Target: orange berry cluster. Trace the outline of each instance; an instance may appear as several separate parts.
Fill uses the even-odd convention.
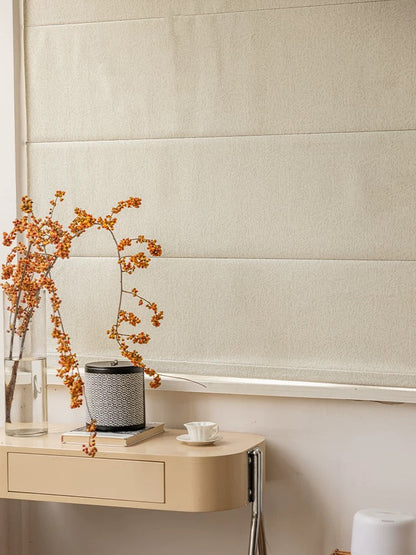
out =
[[[147,268],[150,262],[150,259],[146,257],[142,251],[134,255],[119,258],[119,263],[121,266],[123,271],[131,275],[137,267],[143,269]]]
[[[69,337],[64,331],[59,311],[61,303],[51,272],[57,260],[68,258],[74,235],[70,227],[77,225],[77,231],[82,231],[83,225],[72,222],[67,230],[52,216],[58,201],[62,202],[65,192],[57,191],[50,202],[51,206],[47,215],[43,218],[37,218],[33,212],[33,200],[24,195],[20,206],[23,216],[13,222],[12,232],[3,234],[3,245],[10,246],[16,241],[16,245],[12,248],[2,268],[2,286],[9,303],[8,309],[14,316],[7,331],[10,335],[10,345],[12,345],[15,336],[20,337],[22,350],[33,313],[39,305],[40,291],[44,290],[49,294],[52,310],[51,320],[53,324],[52,335],[57,342],[57,350],[60,355],[58,374],[70,390],[72,408],[82,404],[83,383],[79,371],[76,355],[72,353]],[[11,394],[10,402],[14,399]],[[21,236],[21,240],[17,240]]]
[[[139,235],[136,240],[136,243],[147,243],[147,248],[150,254],[155,257],[161,256],[162,252],[162,250],[161,246],[157,243],[155,239],[146,239],[143,235]]]
[[[155,239],[147,239],[142,234],[133,239],[127,237],[117,241],[113,231],[117,222],[116,215],[126,208],[140,208],[141,198],[134,197],[121,201],[106,216],[96,218],[82,209],[75,208],[74,217],[66,229],[54,218],[54,211],[58,202],[63,202],[65,191],[56,191],[47,216],[43,218],[36,218],[33,212],[33,201],[27,195],[22,198],[21,207],[22,217],[13,221],[13,230],[9,233],[3,233],[3,245],[11,247],[16,242],[2,267],[1,283],[9,302],[9,309],[12,314],[10,329],[6,330],[10,335],[25,338],[33,312],[38,307],[41,289],[48,292],[51,303],[52,336],[56,341],[60,367],[56,372],[70,391],[72,409],[82,404],[83,382],[79,373],[79,366],[76,354],[72,353],[69,335],[65,333],[60,313],[61,302],[51,272],[57,260],[69,258],[73,240],[93,226],[106,230],[110,233],[117,247],[118,261],[121,271],[120,306],[115,323],[107,333],[111,339],[117,341],[121,354],[135,365],[142,368],[152,378],[149,385],[153,388],[159,387],[161,380],[156,371],[146,366],[141,355],[128,345],[145,344],[150,341],[150,336],[142,331],[138,333],[120,333],[120,326],[125,324],[135,327],[142,321],[136,314],[121,309],[123,294],[128,293],[137,298],[139,307],[144,305],[153,312],[150,323],[157,328],[163,318],[163,311],[158,311],[157,305],[140,296],[136,288],[126,291],[123,285],[123,274],[131,274],[137,269],[143,269],[148,267],[150,260],[142,251],[121,257],[121,252],[132,245],[145,243],[150,256],[161,256],[162,249]],[[91,422],[91,436],[84,452],[93,457],[96,452],[94,429]],[[17,240],[21,234],[23,240]]]
[[[133,326],[137,325],[141,322],[140,318],[133,313],[122,310],[119,310],[118,317],[118,324],[123,323],[121,322],[126,322]]]
[[[114,234],[114,229],[117,222],[116,216],[123,210],[129,208],[139,208],[141,204],[141,199],[137,197],[130,197],[129,199],[119,202],[111,209],[111,213],[103,217],[95,218],[81,209],[76,209],[76,218],[71,229],[72,233],[78,234],[84,231],[87,227],[96,226],[109,232],[117,246],[118,262],[121,272],[120,308],[118,311],[115,324],[107,331],[108,337],[116,341],[122,356],[131,361],[134,365],[143,369],[147,375],[151,377],[150,386],[155,389],[160,386],[161,380],[156,371],[146,366],[143,361],[143,357],[135,349],[130,347],[130,344],[147,344],[150,340],[150,336],[142,331],[138,333],[122,333],[119,327],[125,324],[135,327],[141,323],[141,319],[135,314],[121,308],[123,295],[128,294],[138,298],[139,307],[144,305],[152,311],[151,324],[155,327],[159,327],[163,316],[163,311],[158,311],[156,303],[152,303],[140,296],[136,288],[126,291],[123,285],[123,274],[133,274],[136,269],[144,269],[149,266],[150,260],[143,252],[122,256],[121,252],[135,244],[146,244],[149,254],[154,257],[161,256],[162,249],[155,239],[148,239],[143,235],[139,235],[135,238],[122,238],[118,242]]]
[[[86,229],[90,228],[96,224],[95,218],[84,210],[78,209],[80,208],[75,208],[74,212],[76,216],[72,221],[69,226],[70,230],[74,236],[78,236],[83,233],[84,233]]]
[[[141,199],[137,197],[130,197],[129,199],[124,201],[120,201],[116,206],[112,208],[112,214],[116,214],[120,212],[125,208],[139,208],[141,205]]]
[[[90,457],[94,457],[98,451],[96,445],[97,428],[96,424],[96,420],[92,419],[90,423],[86,427],[86,431],[89,432],[88,444],[84,444],[82,447],[83,452]]]

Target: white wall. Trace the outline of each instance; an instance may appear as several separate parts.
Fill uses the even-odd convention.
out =
[[[415,482],[416,444],[414,440],[416,420],[416,406],[368,402],[292,399],[288,398],[168,392],[160,391],[147,391],[147,406],[149,419],[163,420],[174,427],[193,419],[217,420],[223,430],[246,431],[265,435],[267,439],[265,506],[266,529],[270,555],[329,555],[334,548],[349,549],[352,520],[355,511],[368,507],[392,508],[416,513],[416,487]],[[87,545],[94,546],[92,553],[126,555],[179,555],[195,553],[202,555],[240,555],[246,552],[250,515],[246,509],[214,514],[165,514],[149,511],[33,503],[30,507],[27,524],[30,555],[71,555]],[[51,410],[54,417],[74,424],[82,420],[82,414],[62,410],[66,400],[62,388],[55,389],[50,387]]]
[[[0,91],[0,147],[0,231],[9,229],[16,212],[15,190],[16,186],[15,141],[14,87],[13,28],[13,8],[11,0],[0,1],[0,80],[1,84]],[[5,501],[0,500],[0,552],[9,554],[8,548],[9,544],[8,530],[11,513],[6,510],[8,506]],[[0,244],[0,260],[2,263],[6,249]],[[4,421],[4,405],[0,402],[0,419]],[[3,383],[3,364],[0,363],[0,383]],[[12,519],[15,523],[19,521],[19,511],[14,514]],[[0,360],[3,361],[3,345],[0,341]],[[0,331],[3,325],[0,320]]]

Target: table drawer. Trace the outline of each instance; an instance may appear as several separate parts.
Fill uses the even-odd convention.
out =
[[[165,494],[164,463],[152,461],[139,461],[112,459],[93,459],[78,457],[43,455],[20,453],[8,453],[8,492],[15,492],[89,498],[122,500],[155,503],[165,503]]]

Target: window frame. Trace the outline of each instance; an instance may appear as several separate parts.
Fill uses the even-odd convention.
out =
[[[25,92],[24,87],[22,19],[22,1],[8,0],[0,4],[0,39],[7,38],[12,48],[2,52],[0,56],[9,56],[8,63],[0,64],[2,75],[2,82],[7,84],[0,105],[0,119],[11,123],[0,127],[0,144],[3,155],[1,167],[2,180],[13,185],[6,187],[2,197],[3,202],[0,208],[1,219],[4,224],[16,216],[16,201],[26,190],[26,119],[24,111]],[[175,379],[181,374],[174,374],[163,377],[164,389],[170,391],[204,393],[325,399],[362,400],[393,403],[416,403],[416,388],[392,387],[373,385],[358,385],[297,381],[289,381],[274,379],[243,378],[184,374],[185,380]],[[50,368],[48,375],[48,384],[54,387],[64,386],[57,376],[54,369]],[[5,249],[1,246],[0,255],[4,257]],[[9,113],[14,113],[14,125]],[[13,57],[14,49],[14,62],[9,59]]]

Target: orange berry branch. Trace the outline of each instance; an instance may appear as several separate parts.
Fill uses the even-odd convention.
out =
[[[15,390],[17,374],[32,316],[39,304],[41,290],[47,291],[50,297],[53,313],[52,318],[53,328],[52,335],[57,339],[61,366],[65,371],[65,382],[70,390],[72,407],[80,406],[81,402],[83,382],[79,375],[77,357],[71,353],[69,337],[65,333],[59,313],[61,301],[58,296],[56,287],[51,275],[51,270],[58,259],[68,258],[74,236],[59,223],[53,216],[56,205],[63,200],[64,192],[57,191],[47,215],[42,219],[34,216],[32,200],[26,196],[22,198],[21,209],[22,217],[14,221],[12,231],[8,233],[3,233],[3,245],[11,246],[15,243],[6,259],[6,263],[2,265],[2,287],[9,304],[6,309],[10,312],[9,327],[4,331],[10,335],[9,352],[4,354],[13,359],[13,349],[16,338],[20,337],[20,347],[19,352],[13,363],[10,380],[5,386],[5,402],[6,422],[10,422],[11,408]]]
[[[4,331],[10,335],[9,352],[4,354],[11,359],[13,355],[13,345],[16,337],[20,337],[20,352],[13,364],[10,381],[5,387],[6,411],[6,421],[10,422],[11,409],[16,383],[17,373],[32,316],[39,304],[41,289],[48,293],[51,303],[52,337],[56,340],[59,357],[59,367],[57,374],[69,390],[71,398],[71,408],[81,407],[83,395],[83,381],[80,375],[77,355],[72,352],[69,334],[65,332],[60,311],[61,302],[51,272],[57,260],[69,258],[72,241],[94,226],[109,232],[117,248],[118,262],[120,270],[120,291],[118,308],[115,322],[107,334],[117,342],[121,354],[136,366],[143,368],[144,372],[151,377],[150,386],[156,389],[160,384],[160,376],[156,371],[146,366],[142,357],[134,346],[147,343],[151,337],[142,331],[135,333],[121,333],[121,327],[127,324],[135,328],[140,324],[141,320],[135,313],[124,310],[122,306],[124,295],[128,294],[137,300],[137,307],[144,306],[152,312],[151,324],[157,328],[163,318],[163,311],[159,311],[157,305],[141,296],[136,288],[129,290],[124,288],[124,274],[132,274],[137,268],[147,268],[151,260],[142,252],[129,255],[120,254],[127,248],[137,244],[146,244],[148,253],[152,256],[160,256],[162,252],[155,239],[147,239],[141,235],[133,239],[124,237],[118,243],[113,230],[117,222],[116,215],[126,208],[140,208],[141,199],[134,197],[119,202],[107,216],[96,218],[79,208],[75,208],[75,216],[66,230],[54,217],[54,211],[58,202],[62,202],[66,192],[57,190],[48,213],[44,218],[37,218],[33,212],[33,201],[27,196],[22,198],[21,209],[22,217],[14,221],[12,231],[3,235],[3,245],[11,246],[15,243],[2,267],[1,284],[9,304],[7,309],[10,313],[9,327]],[[88,427],[90,433],[89,444],[83,447],[84,452],[93,457],[97,451],[95,444],[95,424],[92,420]]]
[[[122,333],[121,328],[125,322],[134,328],[141,323],[141,319],[134,313],[122,309],[124,295],[129,295],[138,299],[137,308],[144,306],[152,312],[151,323],[154,327],[159,327],[163,316],[163,311],[158,311],[157,305],[141,296],[136,288],[129,290],[124,288],[124,274],[131,274],[137,269],[146,269],[151,261],[144,252],[128,255],[121,254],[126,248],[136,244],[145,244],[150,255],[154,257],[161,256],[162,250],[154,239],[148,239],[141,235],[135,238],[124,238],[117,242],[114,232],[114,227],[117,222],[115,215],[127,208],[139,208],[141,204],[141,198],[130,197],[128,200],[119,202],[105,218],[96,218],[95,223],[99,229],[104,229],[109,232],[116,246],[120,273],[120,291],[118,308],[115,322],[107,333],[109,337],[117,342],[120,351],[123,356],[132,362],[134,366],[142,368],[147,375],[151,377],[150,388],[158,388],[161,382],[160,375],[153,369],[146,366],[141,355],[132,345],[145,344],[150,341],[150,336],[142,331],[137,333]]]

